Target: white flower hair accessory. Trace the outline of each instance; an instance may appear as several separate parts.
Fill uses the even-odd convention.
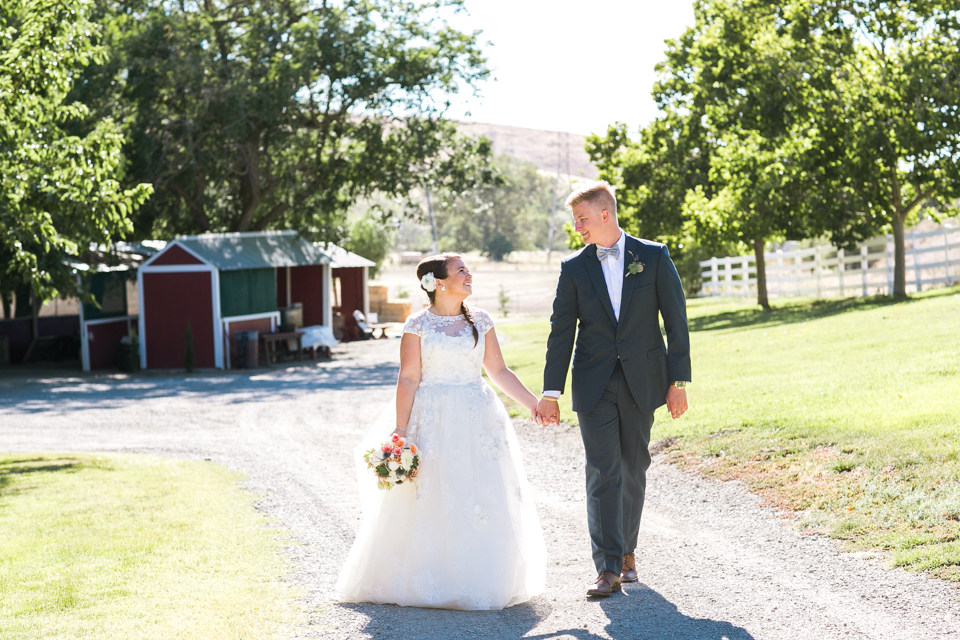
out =
[[[428,272],[420,279],[420,283],[423,289],[429,292],[434,292],[437,287],[436,282],[436,278],[432,272]]]

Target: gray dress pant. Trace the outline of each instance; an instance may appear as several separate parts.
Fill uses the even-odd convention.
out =
[[[620,574],[623,554],[635,552],[645,493],[645,474],[651,461],[648,449],[654,417],[653,413],[643,413],[637,406],[627,385],[622,368],[618,362],[596,406],[588,413],[578,413],[580,428],[585,450],[586,491],[589,528],[594,559],[598,572],[611,571]]]

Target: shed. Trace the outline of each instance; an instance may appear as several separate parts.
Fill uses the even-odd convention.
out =
[[[140,357],[142,368],[159,369],[183,369],[188,326],[193,338],[194,366],[198,368],[229,368],[235,331],[257,329],[263,333],[274,331],[279,323],[281,307],[301,304],[304,324],[332,325],[331,289],[331,257],[293,231],[273,232],[209,234],[178,237],[144,263],[138,270]]]
[[[331,258],[332,276],[332,299],[333,311],[341,314],[347,335],[359,333],[353,314],[358,309],[367,317],[370,312],[369,289],[369,268],[376,266],[374,262],[331,243],[316,243],[317,247]]]

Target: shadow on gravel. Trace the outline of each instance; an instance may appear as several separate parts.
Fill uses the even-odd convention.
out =
[[[374,638],[402,637],[406,640],[461,640],[465,638],[472,638],[513,640],[526,637],[553,610],[540,598],[500,611],[462,611],[368,604],[336,604],[370,619],[362,631],[367,637]]]
[[[118,378],[56,378],[18,382],[8,378],[0,384],[0,394],[7,406],[1,413],[36,413],[54,410],[62,412],[90,409],[114,409],[145,399],[187,397],[202,398],[216,396],[216,401],[224,404],[292,398],[323,390],[346,390],[395,385],[398,368],[394,363],[369,366],[303,366],[280,370],[263,369],[246,372],[219,372],[188,374],[141,374]]]
[[[690,617],[679,612],[677,607],[655,591],[644,585],[627,585],[623,593],[593,603],[602,610],[608,619],[602,636],[585,624],[579,627],[557,628],[548,622],[544,633],[537,633],[535,629],[555,611],[541,596],[528,603],[497,612],[472,612],[407,608],[389,605],[357,604],[338,604],[370,619],[363,631],[372,638],[394,636],[399,629],[407,640],[459,640],[464,638],[544,640],[567,636],[582,640],[661,640],[668,638],[707,640],[754,640],[749,632],[728,622]]]
[[[701,640],[753,640],[753,636],[744,629],[724,621],[691,617],[680,613],[678,607],[644,584],[625,585],[624,592],[598,603],[610,621],[605,628],[606,634],[615,640],[661,640],[665,638],[687,638]],[[574,629],[566,632],[581,640],[600,637]]]

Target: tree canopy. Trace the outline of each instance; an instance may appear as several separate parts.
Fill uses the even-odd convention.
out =
[[[468,189],[445,188],[439,192],[439,205],[437,211],[437,223],[441,250],[466,251],[477,248],[496,261],[501,261],[512,251],[546,247],[550,212],[554,197],[553,180],[539,173],[535,164],[506,155],[497,155],[494,160],[494,172]]]
[[[122,133],[111,119],[91,119],[83,135],[70,135],[66,128],[89,113],[84,105],[66,100],[74,79],[86,65],[105,59],[105,51],[91,42],[98,29],[88,18],[88,3],[83,0],[7,0],[0,5],[0,175],[4,176],[0,190],[0,291],[6,304],[9,291],[31,289],[37,301],[77,291],[70,261],[75,260],[93,243],[108,243],[131,229],[130,216],[150,195],[149,185],[120,186],[123,173]]]
[[[695,5],[696,24],[669,45],[653,93],[663,113],[632,141],[621,124],[590,140],[589,150],[604,176],[619,186],[626,221],[634,230],[689,248],[733,242],[753,249],[757,257],[759,302],[767,307],[762,251],[767,240],[828,236],[840,247],[891,227],[896,240],[895,295],[904,295],[903,222],[927,198],[957,196],[960,86],[958,79],[958,10],[938,1],[796,0],[772,4],[758,0],[699,0]]]
[[[339,241],[344,233],[344,213],[357,198],[379,192],[390,197],[405,197],[426,179],[473,180],[463,174],[461,159],[484,150],[459,136],[453,124],[443,119],[449,94],[469,89],[489,74],[475,33],[458,32],[442,18],[460,7],[460,0],[413,2],[397,0],[345,0],[337,3],[306,0],[214,0],[174,3],[157,0],[98,0],[111,58],[87,70],[75,93],[99,116],[108,115],[123,121],[130,138],[125,148],[131,180],[152,183],[157,193],[133,220],[137,237],[166,236],[187,232],[260,230],[291,227],[317,239]]]

